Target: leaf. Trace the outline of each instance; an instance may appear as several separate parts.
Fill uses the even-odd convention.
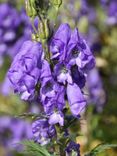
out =
[[[25,148],[24,153],[31,156],[31,155],[34,156],[51,156],[50,153],[49,154],[45,147],[33,142],[32,140],[25,140],[21,142],[22,146],[23,144]]]
[[[92,151],[85,155],[86,156],[95,156],[100,153],[108,149],[117,147],[117,144],[101,144],[97,145],[94,149],[90,150]]]

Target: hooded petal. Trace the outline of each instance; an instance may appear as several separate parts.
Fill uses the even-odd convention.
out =
[[[53,37],[51,42],[50,45],[50,49],[53,55],[52,58],[57,58],[55,59],[63,60],[65,58],[66,52],[66,48],[70,38],[71,34],[71,30],[69,25],[67,24],[61,24],[60,26]]]
[[[80,113],[84,108],[86,105],[86,100],[85,100],[83,95],[79,87],[74,83],[75,84],[70,85],[72,84],[68,84],[67,87],[67,96],[71,111],[73,114],[74,115],[76,116],[80,114]]]

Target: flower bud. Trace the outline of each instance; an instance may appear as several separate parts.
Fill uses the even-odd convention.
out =
[[[33,6],[34,6],[34,0],[25,0],[26,11],[28,16],[31,17],[37,16],[35,15],[37,14],[36,11]]]
[[[48,22],[47,19],[44,19],[43,23],[41,20],[39,23],[38,30],[39,34],[39,38],[42,40],[46,40],[48,38],[49,34]]]
[[[56,7],[60,7],[61,3],[62,5],[62,0],[50,0],[52,4]]]

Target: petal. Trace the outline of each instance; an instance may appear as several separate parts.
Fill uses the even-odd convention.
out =
[[[65,23],[66,24],[61,24],[57,31],[56,32],[53,38],[54,39],[61,40],[61,42],[64,42],[62,43],[67,44],[70,38],[71,34],[71,30],[69,25]]]
[[[61,127],[62,126],[64,125],[64,118],[62,113],[52,113],[54,114],[50,115],[49,122],[49,124],[53,125],[59,123]]]
[[[83,95],[79,87],[74,83],[73,85],[69,84],[67,86],[67,94],[68,100],[70,107],[71,110],[74,116],[75,115],[76,116],[80,114],[80,113],[84,108],[86,104],[86,100],[85,100]]]

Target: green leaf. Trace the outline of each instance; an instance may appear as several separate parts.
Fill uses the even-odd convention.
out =
[[[108,149],[112,148],[116,148],[117,146],[117,144],[101,144],[97,145],[94,149],[90,150],[92,151],[85,155],[86,156],[95,156],[100,153]]]
[[[21,142],[22,146],[23,144],[25,148],[24,153],[31,156],[51,156],[50,153],[49,154],[45,147],[33,142],[34,141],[29,140],[25,140]]]

